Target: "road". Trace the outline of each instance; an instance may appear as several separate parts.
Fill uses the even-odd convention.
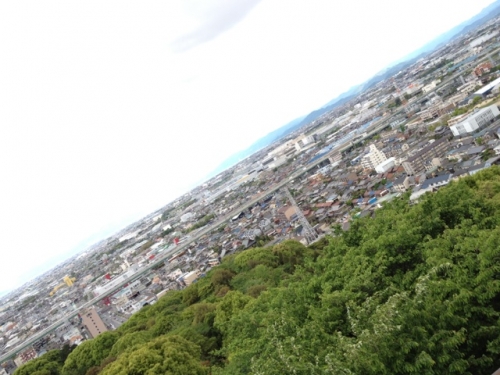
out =
[[[290,176],[266,191],[258,195],[225,215],[214,223],[202,229],[184,243],[177,246],[169,251],[160,253],[156,260],[148,265],[141,268],[133,275],[109,291],[108,295],[112,295],[126,284],[130,283],[171,257],[185,250],[186,248],[206,234],[216,229],[221,225],[227,222],[233,217],[242,211],[254,205],[265,197],[277,191],[294,179],[299,177],[322,162],[329,158],[326,154],[325,156],[308,165],[305,167],[301,167],[293,173]],[[101,300],[106,296],[102,295],[94,298],[41,331],[35,334],[13,349],[0,357],[0,364],[10,358],[48,334],[49,334],[69,320],[78,315],[79,311],[92,306]],[[334,151],[343,147],[339,145],[337,149],[331,150]]]
[[[310,164],[299,168],[287,178],[266,191],[256,196],[244,204],[238,207],[218,220],[214,223],[200,230],[186,242],[165,253],[161,253],[154,262],[140,269],[133,275],[109,291],[109,296],[121,289],[124,285],[133,281],[171,257],[183,251],[190,245],[206,234],[217,228],[242,211],[254,205],[266,196],[275,192],[283,187],[294,179],[299,177],[311,169],[328,159],[328,155],[337,151],[341,152],[352,147],[353,143],[349,140],[331,150],[328,154]],[[94,298],[80,307],[78,310],[73,311],[40,332],[32,336],[12,350],[0,357],[0,364],[12,357],[41,338],[50,333],[70,319],[78,315],[79,310],[87,308],[101,300],[106,296],[102,295]],[[360,142],[388,126],[389,119],[404,111],[404,108],[400,108],[379,125],[366,131],[367,135],[354,143]],[[432,92],[463,73],[464,72],[458,72],[445,80],[433,90],[421,98],[429,96]],[[482,56],[475,61],[480,62],[497,52],[500,48],[498,48],[481,55]]]

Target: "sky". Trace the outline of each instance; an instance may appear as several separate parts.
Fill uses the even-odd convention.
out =
[[[461,2],[459,7],[452,0],[376,0],[333,1],[329,0],[257,0],[79,1],[0,1],[0,294],[19,286],[74,253],[168,203],[200,182],[223,161],[271,131],[321,106],[352,86],[361,83],[385,67],[477,13],[492,0]]]

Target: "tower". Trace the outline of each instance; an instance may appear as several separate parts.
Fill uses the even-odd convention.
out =
[[[309,244],[315,241],[318,237],[318,235],[314,229],[307,220],[303,214],[302,211],[291,194],[287,187],[284,187],[283,189],[287,196],[291,204],[295,209],[296,214],[299,222],[302,226],[303,230],[302,231],[304,236]]]

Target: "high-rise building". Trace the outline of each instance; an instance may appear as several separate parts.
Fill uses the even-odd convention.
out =
[[[86,310],[82,311],[80,315],[82,319],[82,323],[87,330],[94,339],[96,337],[103,332],[108,331],[108,330],[104,323],[95,309],[93,307]]]
[[[372,144],[372,145],[369,146],[370,152],[366,155],[363,156],[361,160],[361,165],[366,169],[373,169],[378,165],[387,160],[386,156],[382,151],[378,150],[376,146]]]

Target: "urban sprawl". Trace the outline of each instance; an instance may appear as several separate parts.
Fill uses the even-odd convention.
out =
[[[267,247],[288,239],[294,239],[306,245],[350,227],[357,218],[371,216],[385,202],[408,193],[412,202],[452,181],[500,163],[500,20],[497,18],[458,38],[392,76],[374,85],[282,139],[263,149],[152,214],[93,246],[86,251],[2,298],[0,310],[0,375],[12,374],[16,367],[53,349],[79,344],[105,331],[115,329],[146,304],[153,304],[168,291],[184,288],[197,280],[229,254],[251,247]]]

